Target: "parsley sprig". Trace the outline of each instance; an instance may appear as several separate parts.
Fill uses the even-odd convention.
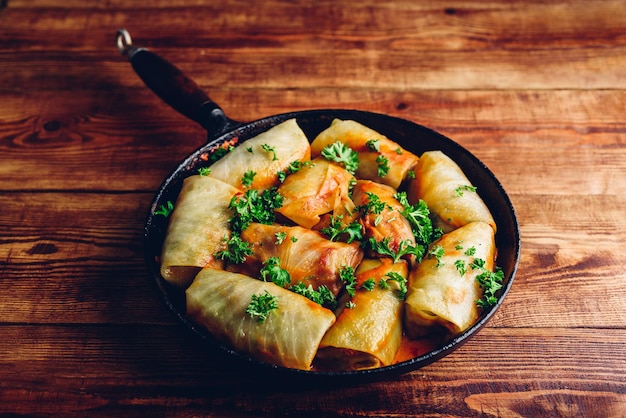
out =
[[[327,286],[323,285],[319,286],[317,290],[314,289],[311,284],[307,286],[304,282],[300,282],[295,285],[290,287],[289,290],[306,297],[310,300],[320,305],[328,308],[332,310],[336,307],[337,303],[336,299],[334,295]]]
[[[390,248],[391,237],[385,237],[380,241],[376,241],[375,237],[370,237],[364,245],[369,247],[372,251],[381,255],[391,257],[396,264],[402,257],[409,255],[413,255],[417,258],[417,262],[421,261],[425,251],[423,246],[418,244],[414,245],[410,240],[403,240],[399,242],[398,249],[396,252]]]
[[[274,283],[283,288],[287,286],[291,281],[290,275],[288,271],[280,267],[280,261],[278,257],[271,257],[263,263],[263,266],[260,271],[261,278],[265,281],[270,281]]]
[[[270,294],[266,289],[264,293],[257,294],[253,294],[250,302],[246,310],[246,311],[251,317],[256,318],[257,322],[261,323],[265,321],[268,317],[270,313],[278,308],[278,301],[277,297]]]
[[[342,224],[343,215],[334,215],[330,217],[330,222],[329,226],[321,229],[320,232],[328,237],[329,241],[334,241],[338,240],[342,237],[346,237],[344,242],[350,243],[356,240],[362,240],[362,225],[357,221],[345,226]]]
[[[327,146],[321,151],[321,155],[328,160],[341,163],[347,171],[353,174],[357,171],[359,164],[358,153],[340,141],[339,141]]]
[[[430,212],[425,202],[420,199],[417,204],[411,205],[408,201],[406,192],[397,192],[394,196],[404,208],[401,213],[410,223],[417,242],[422,245],[427,246],[432,242],[442,236],[444,232],[439,228],[434,229],[430,217]]]
[[[216,252],[214,255],[217,259],[224,260],[231,263],[238,264],[245,263],[246,257],[253,254],[250,244],[242,239],[239,234],[233,234],[230,238],[226,237],[222,240],[226,242],[226,249]]]
[[[474,270],[478,270],[481,272],[475,277],[483,290],[483,297],[476,301],[478,307],[483,308],[494,306],[498,300],[496,293],[501,289],[504,276],[503,271],[498,267],[492,272],[485,267],[485,261],[482,259],[475,259],[469,266]]]
[[[231,228],[235,233],[239,233],[246,229],[252,222],[267,224],[272,224],[275,219],[275,214],[274,209],[282,208],[283,200],[282,196],[278,193],[277,188],[273,187],[264,191],[260,194],[255,190],[247,190],[243,195],[234,195],[229,204],[229,208],[234,211],[234,215],[230,220]]]

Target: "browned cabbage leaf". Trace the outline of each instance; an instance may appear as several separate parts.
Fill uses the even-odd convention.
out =
[[[315,290],[322,285],[326,285],[333,294],[337,295],[343,286],[339,274],[341,269],[347,266],[356,268],[364,255],[358,243],[347,244],[342,242],[331,242],[318,232],[297,226],[291,227],[274,224],[270,225],[253,223],[241,233],[241,238],[251,244],[253,255],[248,256],[244,264],[228,266],[231,269],[257,278],[264,262],[273,257],[278,257],[280,261],[280,267],[290,273],[292,286],[302,281],[305,285],[311,284]],[[277,236],[284,233],[286,237],[278,244]]]
[[[380,280],[386,278],[387,273],[394,272],[406,278],[408,273],[407,263],[403,261],[396,263],[388,259],[364,259],[356,271],[358,286],[362,285],[365,280],[372,279],[376,283],[372,290],[359,289],[352,299],[353,307],[341,310],[335,323],[322,339],[316,359],[321,367],[336,370],[354,370],[381,367],[392,363],[402,341],[402,316],[403,302],[399,297],[394,282],[385,289],[379,285]]]
[[[307,228],[312,228],[320,222],[320,216],[327,213],[337,211],[348,197],[348,193],[350,182],[353,176],[343,168],[322,158],[318,158],[295,173],[288,176],[278,189],[278,193],[283,196],[283,206],[276,211],[301,226]]]
[[[397,189],[405,178],[406,174],[418,162],[418,156],[404,149],[397,143],[372,129],[352,120],[344,120],[334,119],[329,128],[320,133],[311,144],[311,153],[314,158],[319,156],[324,148],[338,141],[342,142],[359,154],[359,167],[355,175],[360,179],[367,179],[391,186]],[[389,168],[388,172],[383,176],[378,175],[379,164],[376,159],[382,156],[387,161]],[[371,140],[378,140],[379,151],[372,151],[367,144]]]

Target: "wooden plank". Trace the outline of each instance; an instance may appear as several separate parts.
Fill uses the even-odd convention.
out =
[[[474,6],[463,2],[459,7],[401,8],[323,5],[296,6],[283,2],[273,2],[255,7],[255,14],[249,14],[246,7],[187,7],[130,9],[127,13],[105,8],[67,9],[52,7],[48,10],[9,7],[5,11],[7,25],[0,34],[3,55],[0,70],[5,76],[0,81],[0,90],[27,85],[31,88],[60,90],[86,85],[95,78],[99,85],[126,73],[114,48],[114,28],[125,26],[132,30],[138,20],[143,25],[134,35],[137,43],[152,47],[203,85],[227,85],[233,88],[332,88],[340,86],[355,88],[436,89],[552,89],[626,88],[626,79],[620,74],[626,59],[621,39],[622,29],[611,16],[625,14],[624,2],[606,1],[591,9],[584,2],[511,6],[501,3]],[[87,25],[100,36],[85,37],[81,34]],[[138,86],[136,77],[120,77],[129,86]],[[288,14],[292,18],[277,25],[277,16]],[[562,18],[565,6],[568,10],[568,19]],[[337,52],[328,60],[328,51]],[[524,7],[524,20],[518,18]],[[546,28],[546,19],[554,23]],[[31,22],[26,28],[22,22]]]
[[[626,183],[614,180],[625,176],[626,125],[620,120],[626,92],[442,92],[418,93],[331,91],[304,92],[261,90],[253,93],[218,89],[213,96],[233,119],[250,120],[276,113],[314,108],[354,108],[390,114],[426,125],[447,135],[471,151],[491,169],[510,194],[534,193],[540,183],[542,194],[596,195],[600,193],[625,195]],[[73,92],[51,93],[9,94],[0,104],[0,132],[3,160],[0,170],[0,190],[133,190],[154,191],[168,174],[189,153],[204,144],[206,133],[202,128],[178,114],[145,89],[128,91],[116,89],[100,95],[78,95]],[[516,161],[533,162],[532,174],[520,168]],[[546,108],[541,115],[533,109]],[[75,174],[68,177],[67,167]]]
[[[596,330],[551,328],[543,330],[521,329],[484,329],[465,345],[444,359],[417,371],[392,379],[393,385],[386,381],[341,386],[342,397],[334,396],[338,388],[333,385],[307,386],[260,377],[249,369],[191,341],[174,328],[136,326],[118,327],[19,327],[3,328],[4,339],[0,342],[0,362],[5,390],[0,391],[0,411],[13,414],[113,415],[131,406],[135,413],[150,414],[169,406],[190,414],[230,415],[236,405],[238,415],[256,415],[338,416],[348,414],[365,414],[386,415],[393,409],[395,415],[436,414],[476,416],[498,409],[499,414],[517,413],[523,416],[525,410],[548,413],[575,411],[576,415],[589,416],[600,407],[605,411],[621,411],[626,405],[626,363],[622,355],[626,334],[623,330],[616,330],[599,338]],[[461,380],[455,377],[459,368],[472,373]],[[177,393],[174,398],[163,393]],[[39,365],[43,363],[49,366],[44,370]]]

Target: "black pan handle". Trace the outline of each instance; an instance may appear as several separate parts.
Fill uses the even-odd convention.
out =
[[[127,56],[133,68],[146,85],[164,101],[181,114],[198,123],[208,131],[210,141],[230,130],[239,123],[229,119],[219,105],[212,101],[208,96],[193,80],[188,77],[177,67],[156,54],[143,47],[134,47],[129,32],[125,29],[118,29],[116,36],[118,50],[123,56]]]

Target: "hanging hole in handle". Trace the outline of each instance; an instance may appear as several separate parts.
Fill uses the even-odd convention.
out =
[[[116,36],[117,40],[117,47],[121,55],[125,56],[129,54],[132,48],[133,50],[132,43],[132,39],[129,32],[126,29],[122,28],[117,30]]]

